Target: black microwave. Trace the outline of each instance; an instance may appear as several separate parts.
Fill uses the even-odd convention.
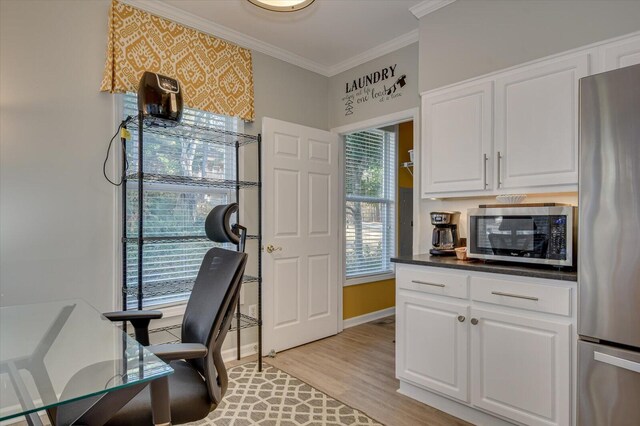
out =
[[[467,255],[471,258],[571,267],[576,267],[577,208],[570,206],[551,206],[547,207],[505,207],[469,209],[467,217],[468,223]]]

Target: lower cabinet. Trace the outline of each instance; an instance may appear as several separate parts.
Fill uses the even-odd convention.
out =
[[[474,300],[474,284],[481,286],[494,280],[491,276],[471,276],[471,296],[460,298],[435,295],[408,288],[402,281],[404,275],[399,273],[396,309],[397,332],[396,349],[396,373],[399,380],[453,399],[464,405],[520,424],[540,426],[566,426],[574,423],[572,392],[574,331],[575,315],[554,315],[547,313],[546,295],[567,291],[572,295],[565,301],[568,305],[574,297],[574,285],[555,285],[543,280],[538,287],[533,280],[513,280],[510,285],[522,285],[518,292],[535,295],[524,301],[537,301],[520,309],[512,307],[514,292],[501,292],[509,297],[497,298],[494,304]],[[508,283],[495,278],[495,293]],[[430,276],[427,272],[421,279],[429,281]],[[451,410],[452,415],[461,414]]]
[[[571,365],[570,361],[571,347],[571,323],[565,320],[553,321],[537,319],[483,309],[472,308],[470,324],[471,343],[470,347],[471,361],[470,367],[471,397],[472,404],[488,411],[528,425],[569,425],[571,417]]]
[[[468,340],[469,330],[467,326],[469,310],[469,304],[437,301],[422,296],[400,293],[396,299],[397,312],[401,313],[397,317],[397,376],[403,378],[465,402],[469,402],[468,383]]]

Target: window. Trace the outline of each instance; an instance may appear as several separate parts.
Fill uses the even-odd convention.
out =
[[[207,215],[214,206],[235,201],[235,191],[231,189],[220,189],[189,184],[189,179],[181,179],[179,184],[164,184],[144,182],[144,237],[180,237],[174,240],[156,241],[145,241],[143,260],[143,307],[187,300],[205,252],[216,244],[204,238],[204,222]],[[145,131],[144,140],[144,174],[174,175],[186,178],[199,177],[225,179],[235,179],[235,155],[233,146],[214,145],[187,138],[174,138]],[[193,124],[204,124],[235,132],[240,124],[237,118],[226,117],[203,111],[184,108],[183,122]],[[127,199],[126,236],[135,238],[138,234],[138,194],[137,181],[127,181]],[[131,242],[127,247],[127,304],[133,309],[137,304],[137,245]],[[137,132],[133,132],[127,145],[128,175],[137,172],[138,146]],[[123,116],[137,116],[137,98],[135,94],[125,94],[123,98]]]
[[[380,129],[373,129],[351,134],[345,136],[345,199],[346,275],[348,279],[361,276],[388,273],[393,270],[389,259],[395,254],[395,143],[395,133]]]

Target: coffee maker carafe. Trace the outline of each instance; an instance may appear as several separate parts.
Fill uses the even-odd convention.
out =
[[[455,247],[459,247],[459,241],[457,228],[460,212],[454,211],[450,212],[430,212],[431,222],[434,226],[432,237],[432,244],[433,248],[430,250],[430,254],[440,256],[455,255]]]

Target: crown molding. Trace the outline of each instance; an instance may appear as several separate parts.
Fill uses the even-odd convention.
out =
[[[426,0],[409,8],[410,12],[418,19],[420,19],[428,14],[433,12],[454,2],[456,0]]]
[[[328,72],[329,70],[328,76],[331,77],[382,56],[419,41],[419,30],[416,29],[410,32],[363,52],[337,64],[329,67]]]
[[[311,60],[274,45],[265,42],[232,29],[160,1],[154,0],[119,0],[125,3],[153,14],[163,17],[238,45],[242,47],[262,53],[327,77],[331,77],[340,73],[418,41],[419,37],[418,28],[412,31],[368,50],[339,63],[334,65],[325,65]],[[445,5],[455,0],[427,0],[427,2],[446,2]]]
[[[286,50],[211,21],[163,2],[155,0],[121,0],[122,2],[156,15],[172,20],[195,29],[220,38],[248,49],[254,50],[303,68],[325,76],[329,76],[329,67]]]

